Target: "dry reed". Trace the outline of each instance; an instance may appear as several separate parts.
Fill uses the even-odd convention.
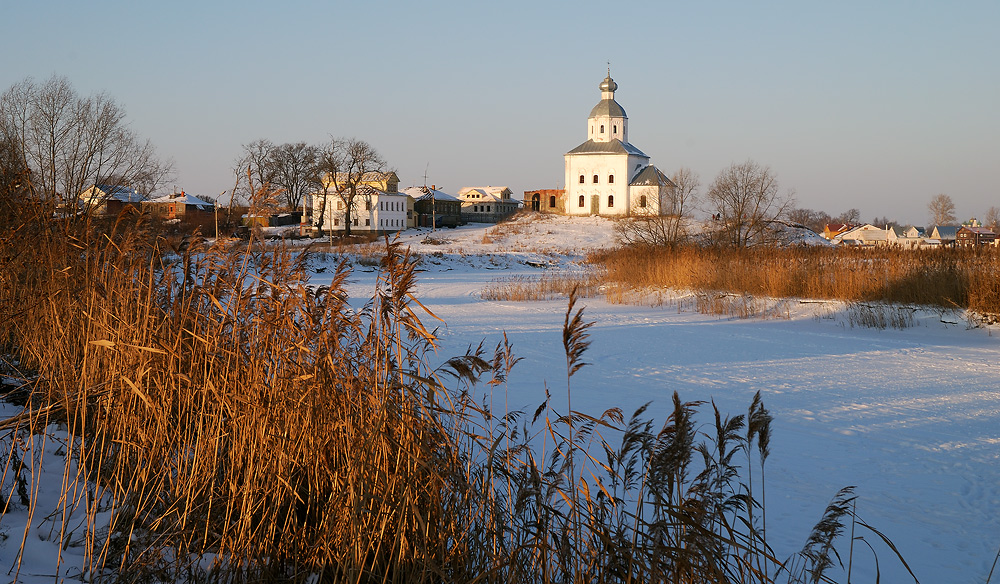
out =
[[[616,408],[594,416],[568,408],[560,413],[548,399],[532,415],[493,408],[517,360],[505,338],[491,354],[481,346],[430,370],[425,357],[437,340],[421,319],[432,318],[413,296],[415,261],[395,244],[385,244],[376,292],[363,309],[351,308],[343,287],[349,268],[342,262],[328,287],[308,288],[308,253],[182,241],[170,249],[133,216],[106,223],[56,223],[46,209],[33,214],[5,207],[0,242],[0,325],[5,353],[25,379],[35,379],[23,413],[3,423],[0,441],[9,451],[1,484],[5,511],[14,499],[34,510],[41,457],[30,438],[58,421],[67,431],[62,499],[54,516],[63,542],[85,546],[87,577],[94,581],[483,582],[742,582],[802,581],[828,572],[845,496],[794,562],[780,562],[766,543],[763,481],[770,417],[757,396],[747,415],[725,417],[713,406],[714,419],[701,440],[695,416],[702,403],[674,399],[658,429],[642,407],[627,420]],[[564,330],[568,380],[582,365],[589,325],[571,301]],[[71,516],[87,518],[75,534]],[[475,397],[484,382],[489,400]],[[761,471],[742,478],[742,467]]]
[[[773,298],[806,298],[840,300],[848,302],[886,302],[899,304],[965,308],[986,314],[1000,314],[1000,256],[992,249],[913,250],[837,248],[756,248],[740,249],[682,246],[674,248],[632,247],[594,254],[590,260],[602,267],[608,283],[637,288],[713,291]]]

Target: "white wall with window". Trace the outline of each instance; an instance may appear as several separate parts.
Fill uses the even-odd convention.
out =
[[[371,189],[367,189],[354,197],[351,214],[351,232],[391,232],[405,230],[407,226],[407,195],[402,193],[387,193]],[[322,230],[327,231],[344,231],[347,212],[343,199],[335,194],[329,195],[313,194],[314,205],[313,218],[318,222],[322,214]]]

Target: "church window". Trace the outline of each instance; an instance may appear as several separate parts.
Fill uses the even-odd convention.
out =
[[[609,208],[613,208],[614,206],[614,197],[613,195],[609,195],[608,200],[608,206]]]
[[[578,206],[582,208],[583,207],[585,206],[585,199],[584,195],[580,195],[578,199]]]
[[[366,226],[370,226],[370,219],[366,219]]]
[[[613,133],[616,134],[617,134],[617,125],[613,125]]]
[[[639,203],[639,207],[644,208],[647,206],[647,199],[645,195],[641,195],[640,198]]]
[[[334,218],[334,224],[335,226],[339,226],[340,222],[339,218]]]
[[[593,177],[593,183],[596,184],[599,182],[599,178],[597,174],[594,174]]]
[[[609,184],[613,184],[614,182],[614,175],[612,174],[613,175],[609,175]]]
[[[601,125],[600,126],[600,133],[603,134],[605,130],[604,128],[605,128],[603,124]]]
[[[553,194],[549,199],[549,207],[552,208],[556,207],[556,198]]]
[[[353,224],[354,226],[358,226],[358,218],[354,218],[353,220]]]
[[[342,201],[337,201],[337,210],[343,210],[344,206]]]
[[[371,203],[370,201],[366,201],[366,211],[371,211]]]
[[[579,177],[579,182],[580,184],[584,184],[585,183],[585,179],[584,175],[581,174]]]

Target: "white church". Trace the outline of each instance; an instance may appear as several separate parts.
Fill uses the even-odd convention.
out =
[[[618,87],[608,70],[608,75],[600,85],[601,101],[592,109],[587,122],[588,140],[565,154],[565,212],[569,215],[614,215],[669,214],[669,192],[674,185],[666,175],[649,163],[649,157],[628,141],[628,119],[625,111],[613,96]]]

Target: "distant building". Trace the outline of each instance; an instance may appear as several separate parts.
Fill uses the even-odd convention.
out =
[[[940,245],[947,246],[954,245],[956,242],[956,236],[959,226],[934,226],[930,233],[930,238],[939,241]]]
[[[181,191],[180,193],[175,193],[145,201],[141,204],[143,211],[148,212],[154,217],[166,221],[174,221],[207,227],[215,222],[215,205]]]
[[[120,185],[95,184],[80,195],[80,205],[86,212],[97,215],[117,215],[128,206],[139,210],[141,204],[149,197],[134,188]]]
[[[854,228],[854,225],[847,223],[831,223],[824,226],[823,238],[830,240],[841,234]]]
[[[381,233],[401,231],[407,229],[407,194],[397,192],[386,192],[367,185],[359,186],[349,214],[342,197],[335,195],[313,195],[313,222],[325,232],[346,231],[346,221],[351,221],[351,232],[372,232]]]
[[[487,186],[485,187],[466,187],[459,190],[458,198],[461,202],[461,213],[463,222],[496,223],[511,216],[518,211],[520,205],[518,201],[512,198],[513,192],[506,186]]]
[[[610,72],[600,85],[601,101],[592,109],[587,122],[587,140],[565,154],[565,213],[572,215],[596,215],[669,214],[669,194],[674,185],[660,170],[649,164],[650,157],[628,142],[628,119],[625,111],[613,97],[618,85],[610,76]]]
[[[963,225],[956,230],[956,245],[967,247],[974,247],[982,245],[993,245],[997,235],[989,228],[976,226],[974,227]]]
[[[524,191],[523,202],[524,209],[543,213],[565,214],[566,202],[566,191],[563,189],[545,189],[543,190]]]
[[[834,241],[847,245],[853,245],[867,247],[886,244],[887,238],[887,232],[882,228],[869,224],[865,224],[846,231],[837,236]]]
[[[429,187],[410,187],[402,191],[413,200],[414,226],[419,227],[430,227],[433,216],[435,227],[454,227],[461,224],[462,218],[461,208],[462,204],[458,198],[436,189],[436,184]]]

